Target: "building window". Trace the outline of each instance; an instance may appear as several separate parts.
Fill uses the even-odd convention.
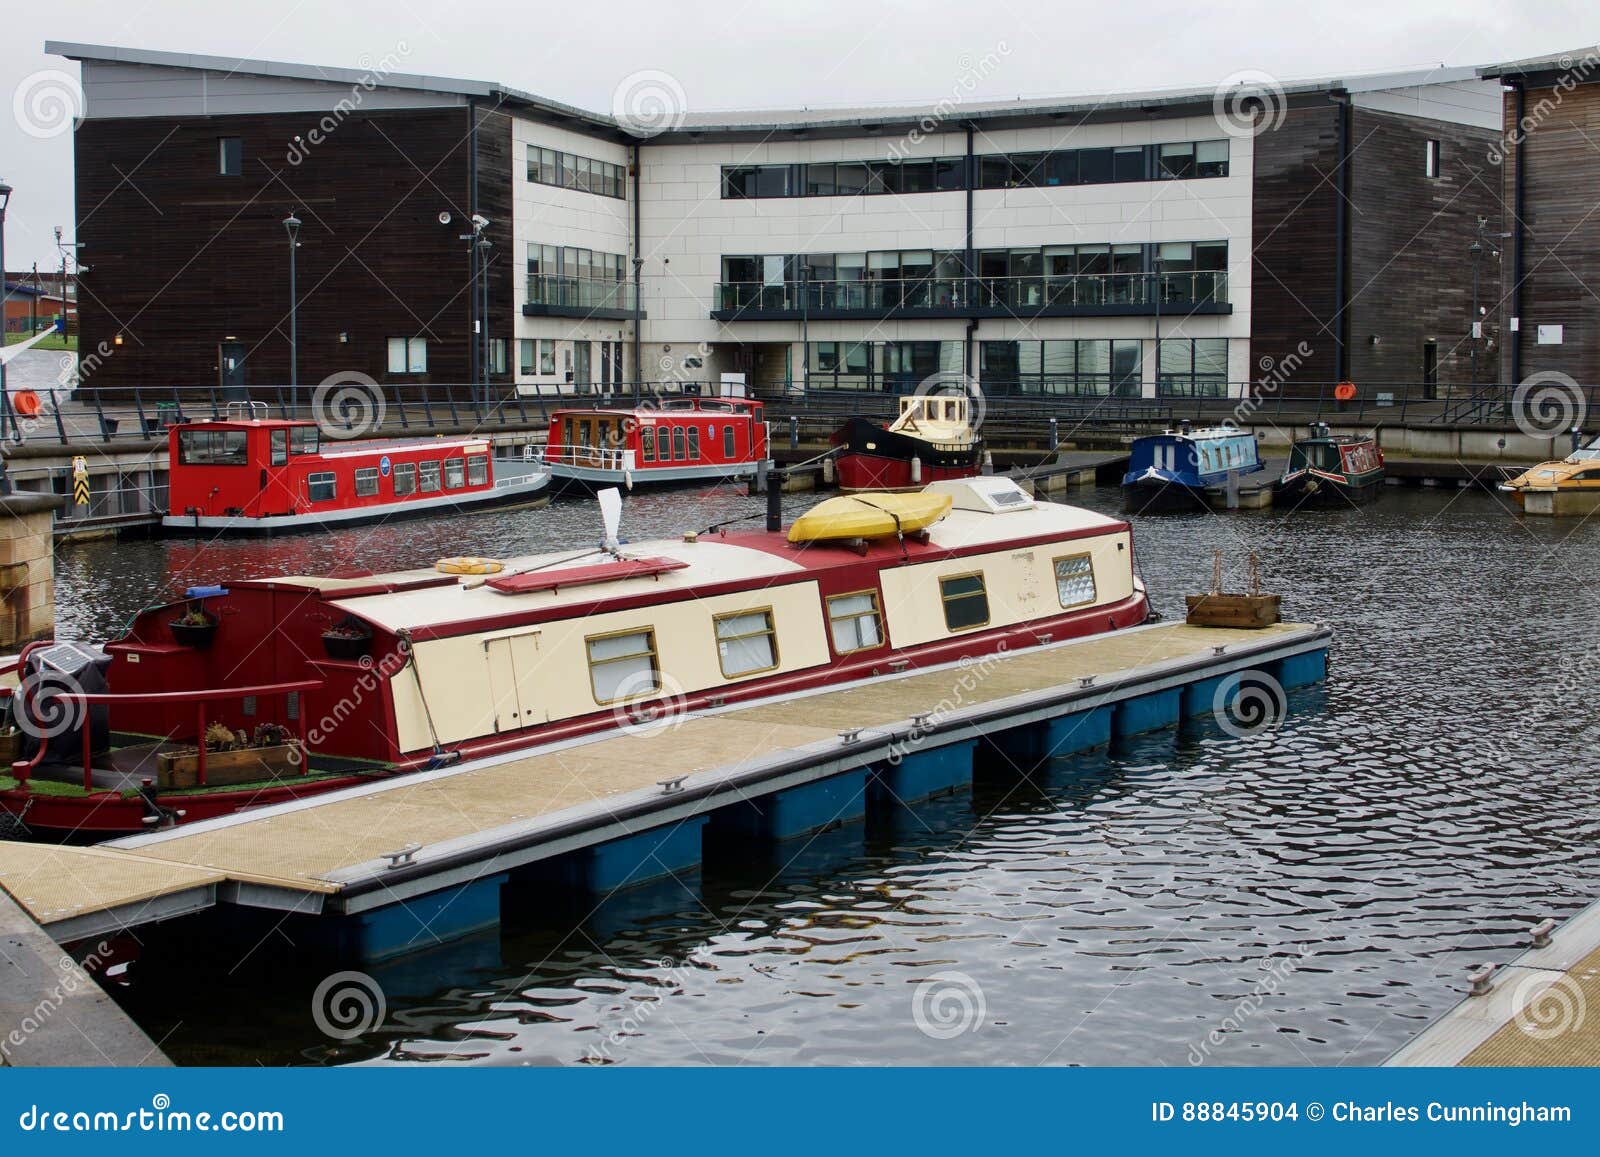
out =
[[[518,339],[519,360],[519,367],[518,371],[520,376],[533,376],[535,369],[536,343],[534,339]]]
[[[392,374],[412,374],[425,373],[427,369],[427,340],[420,338],[388,338],[387,343],[387,371]]]
[[[393,467],[393,477],[394,493],[396,497],[406,497],[416,492],[416,465],[412,463],[401,463]]]
[[[441,476],[440,463],[436,461],[426,461],[419,464],[419,490],[423,493],[439,492],[441,488],[440,480]]]
[[[554,339],[540,339],[539,346],[539,375],[554,375],[556,371],[556,352]]]
[[[332,472],[318,472],[307,475],[307,493],[309,501],[316,502],[333,501],[336,496],[336,475]]]
[[[1158,393],[1164,396],[1205,397],[1222,397],[1227,395],[1228,338],[1204,338],[1200,339],[1162,339],[1158,356]]]
[[[490,338],[490,372],[496,374],[506,374],[508,366],[508,344],[505,338]]]
[[[1438,178],[1441,174],[1441,142],[1436,139],[1428,139],[1425,143],[1425,177],[1430,178]]]
[[[482,486],[487,484],[489,480],[488,456],[484,455],[472,455],[467,458],[467,484],[471,486]]]
[[[1046,394],[1068,396],[1138,396],[1141,391],[1141,342],[1137,339],[1056,339],[1039,341],[986,341],[979,344],[980,375],[986,391]]]
[[[444,461],[444,481],[445,489],[449,490],[460,489],[465,485],[465,461],[457,457]]]
[[[768,608],[764,610],[716,616],[714,620],[719,661],[724,678],[733,678],[776,668],[778,662],[772,611]]]
[[[377,467],[364,467],[355,470],[354,481],[354,492],[357,497],[370,497],[379,495],[379,482],[380,474]]]
[[[1087,553],[1054,559],[1054,571],[1060,605],[1067,608],[1093,603],[1097,596],[1091,556]]]
[[[947,628],[953,632],[984,626],[989,622],[989,609],[982,572],[970,574],[949,576],[940,579],[940,588]]]
[[[596,703],[602,706],[616,701],[648,695],[660,689],[653,629],[635,631],[588,637],[586,643],[593,695]]]
[[[865,591],[830,597],[826,602],[834,651],[839,655],[880,646],[883,640],[881,617],[876,591]]]
[[[529,145],[526,156],[526,177],[528,181],[577,190],[620,199],[625,198],[626,171],[623,166],[577,155]]]
[[[219,175],[238,176],[242,174],[242,139],[237,137],[224,137],[218,139],[219,153]]]

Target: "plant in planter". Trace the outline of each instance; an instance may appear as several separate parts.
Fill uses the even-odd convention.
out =
[[[368,654],[371,648],[372,636],[370,628],[356,619],[348,617],[341,622],[330,627],[322,633],[324,647],[330,659],[350,661],[358,659]]]
[[[211,646],[218,624],[217,618],[206,611],[198,601],[192,601],[182,616],[169,621],[169,628],[175,641],[196,650],[206,650]]]
[[[206,752],[206,782],[209,787],[276,779],[299,772],[303,761],[299,744],[284,726],[271,723],[261,723],[251,732],[236,730],[218,721],[207,726],[204,733]],[[199,749],[190,745],[157,754],[158,783],[164,789],[199,786]]]

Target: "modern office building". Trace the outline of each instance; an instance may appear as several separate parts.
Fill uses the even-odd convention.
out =
[[[355,370],[385,383],[456,384],[482,380],[544,394],[643,380],[704,380],[738,372],[762,392],[836,388],[910,389],[933,374],[969,374],[990,390],[1070,395],[1238,395],[1263,380],[1287,394],[1346,379],[1366,383],[1467,381],[1474,231],[1480,214],[1499,221],[1498,184],[1486,155],[1501,135],[1499,83],[1463,69],[1203,91],[1157,91],[1090,98],[671,117],[655,134],[493,83],[52,43],[48,50],[81,62],[86,112],[75,133],[84,340],[123,337],[86,385],[280,385],[290,378],[288,217],[298,221],[294,352],[300,384]]]
[[[1485,67],[1480,74],[1503,85],[1505,133],[1493,151],[1506,209],[1504,236],[1485,243],[1501,253],[1494,281],[1505,322],[1498,330],[1498,380],[1517,383],[1536,373],[1562,373],[1587,386],[1600,380],[1600,257],[1600,218],[1596,214],[1600,173],[1600,48],[1592,46],[1568,52]]]

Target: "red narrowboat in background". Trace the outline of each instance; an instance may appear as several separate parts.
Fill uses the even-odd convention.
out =
[[[750,399],[683,396],[625,407],[570,408],[554,411],[541,461],[548,467],[555,482],[593,487],[615,486],[629,488],[645,484],[700,481],[728,481],[751,478],[768,452],[768,434],[762,402]]]
[[[253,410],[235,402],[224,420],[184,422],[169,431],[168,511],[161,524],[169,531],[262,534],[458,511],[480,506],[529,503],[543,497],[550,475],[534,458],[495,460],[487,437],[323,442],[315,421],[267,419],[264,406]]]

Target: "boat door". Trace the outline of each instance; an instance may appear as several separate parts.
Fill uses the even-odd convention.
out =
[[[483,644],[488,671],[495,732],[508,732],[546,721],[546,714],[537,708],[533,677],[536,664],[539,632],[535,630],[515,635],[485,638]]]
[[[242,396],[245,385],[245,371],[246,349],[244,343],[236,341],[224,341],[218,344],[218,363],[219,385],[226,397]]]

